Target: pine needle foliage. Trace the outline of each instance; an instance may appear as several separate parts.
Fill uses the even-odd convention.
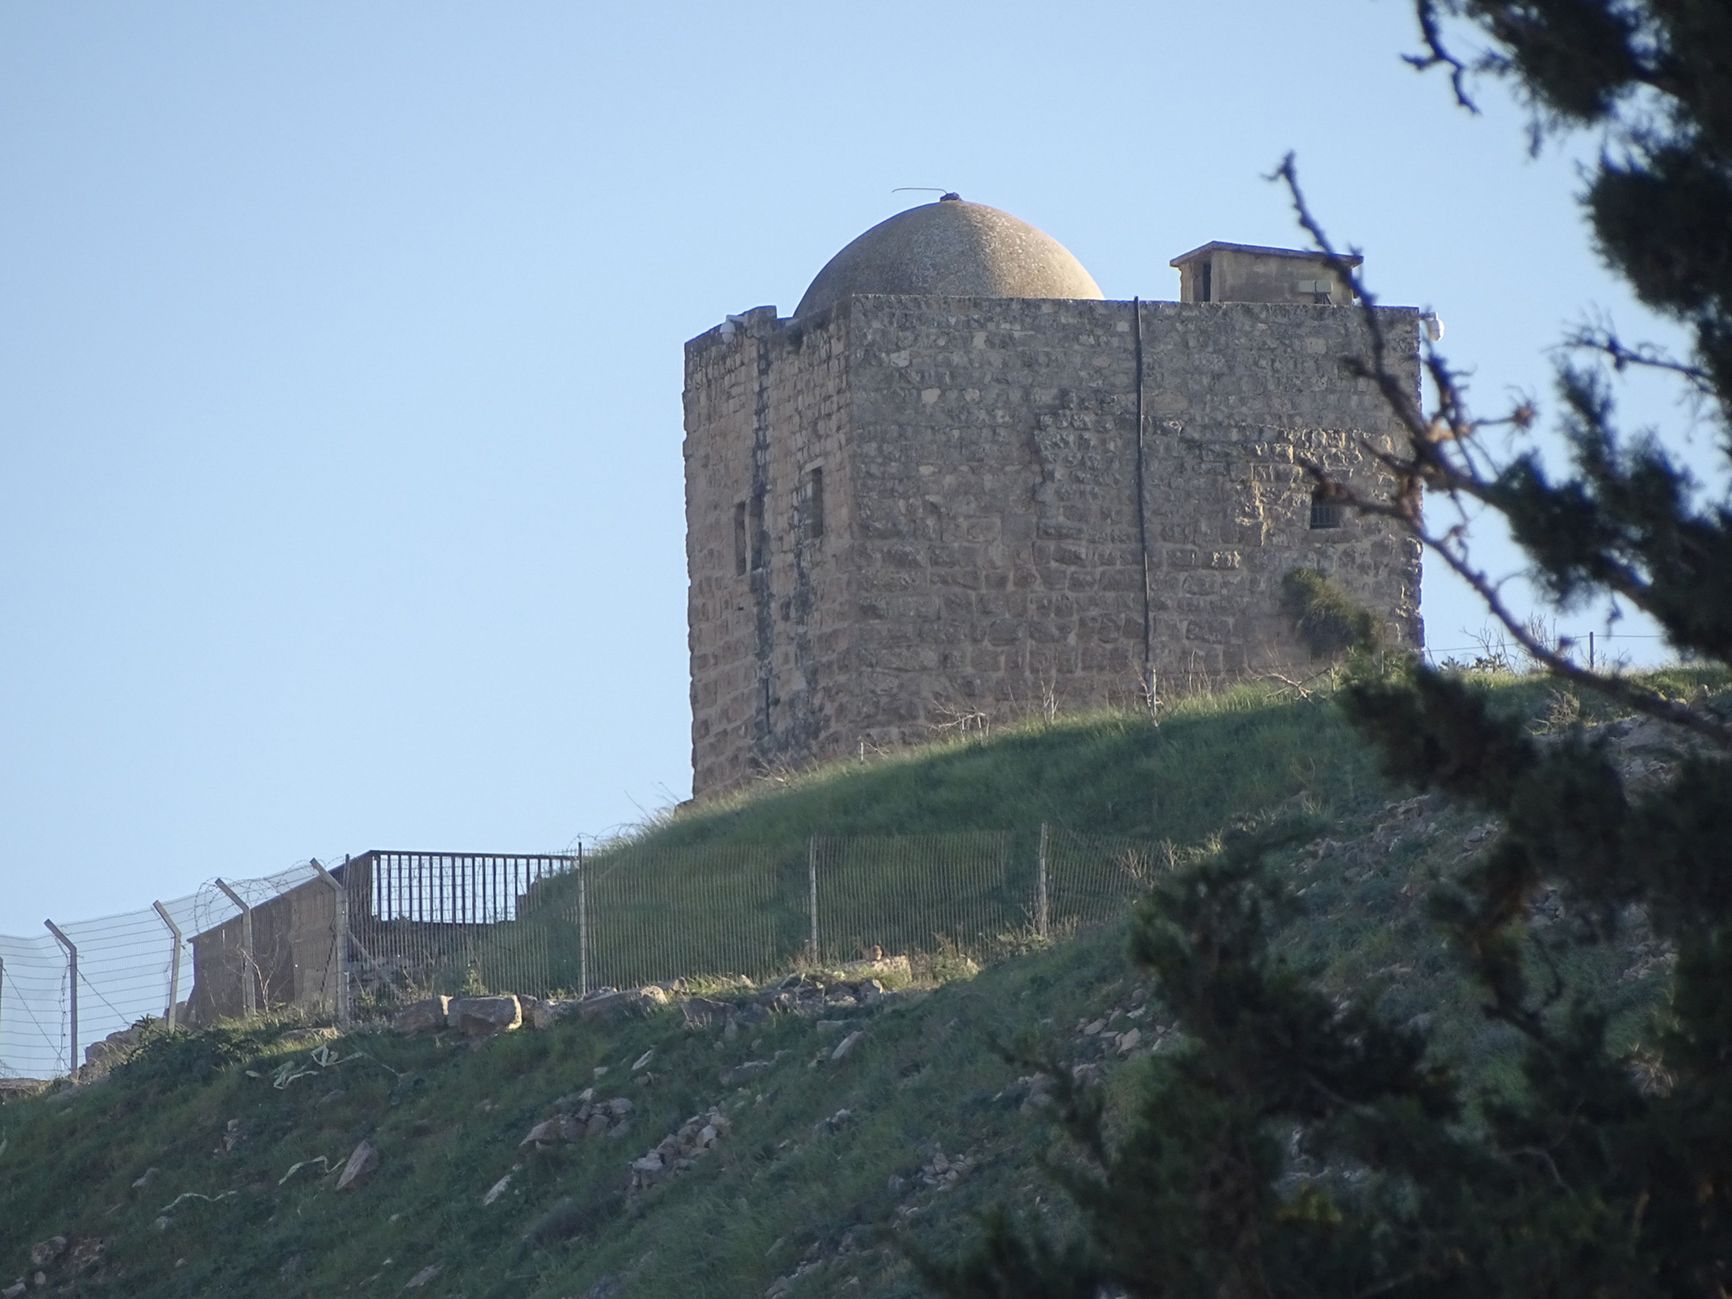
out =
[[[1632,779],[1600,732],[1569,727],[1541,739],[1464,680],[1419,664],[1357,675],[1340,702],[1395,778],[1496,818],[1502,833],[1432,899],[1434,921],[1480,990],[1483,1014],[1522,1044],[1519,1072],[1505,1087],[1470,1086],[1430,1039],[1422,1017],[1387,1023],[1371,997],[1330,997],[1271,943],[1284,893],[1263,865],[1270,836],[1248,837],[1162,886],[1139,913],[1132,948],[1186,1033],[1186,1047],[1155,1062],[1125,1124],[1108,1123],[1099,1099],[1055,1075],[1078,1156],[1053,1171],[1083,1212],[1080,1235],[1051,1241],[1037,1222],[1003,1212],[989,1219],[975,1252],[958,1260],[919,1259],[927,1284],[947,1296],[1142,1296],[1255,1299],[1265,1296],[1653,1296],[1722,1299],[1732,1293],[1732,734],[1725,693],[1680,694],[1581,664],[1510,615],[1495,578],[1473,564],[1460,531],[1436,528],[1418,510],[1421,484],[1437,506],[1478,501],[1504,517],[1542,589],[1564,607],[1608,600],[1652,616],[1676,649],[1712,666],[1732,664],[1732,511],[1724,495],[1732,445],[1732,13],[1723,0],[1415,0],[1423,47],[1409,61],[1446,74],[1465,109],[1485,77],[1509,84],[1530,109],[1532,144],[1586,129],[1602,141],[1580,197],[1598,251],[1648,306],[1687,330],[1689,354],[1678,357],[1596,327],[1568,337],[1558,377],[1567,472],[1550,472],[1535,448],[1499,460],[1488,435],[1536,422],[1527,404],[1493,418],[1473,414],[1452,368],[1431,353],[1436,410],[1385,384],[1410,444],[1387,462],[1403,482],[1393,498],[1350,502],[1396,519],[1482,594],[1492,614],[1546,671],[1631,713],[1685,753],[1663,770]],[[1571,977],[1574,953],[1644,924],[1672,958],[1668,998],[1635,1047],[1612,1035],[1609,1005]],[[1616,376],[1637,368],[1671,379],[1719,439],[1714,483],[1703,485],[1658,434],[1626,435],[1614,401]],[[1329,250],[1288,162],[1283,168],[1304,224]],[[1565,924],[1540,921],[1541,895],[1562,899]],[[1324,601],[1314,582],[1289,594],[1312,610]],[[1362,372],[1388,379],[1375,355]]]

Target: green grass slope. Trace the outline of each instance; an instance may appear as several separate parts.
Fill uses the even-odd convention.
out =
[[[1050,909],[1054,925],[1092,924],[1122,913],[1138,874],[1123,868],[1128,855],[1143,864],[1199,844],[1235,819],[1304,796],[1321,816],[1334,816],[1378,791],[1373,762],[1324,702],[1249,687],[1183,700],[1155,726],[1143,715],[1106,713],[1034,723],[858,763],[843,763],[683,813],[589,858],[585,874],[591,940],[589,984],[623,986],[699,972],[733,971],[758,975],[785,967],[809,948],[808,868],[818,857],[821,958],[845,961],[873,942],[891,950],[927,950],[946,945],[991,949],[1031,927],[1040,829],[1049,829]],[[482,935],[479,944],[426,979],[446,992],[476,978],[486,987],[579,987],[578,949],[565,938],[576,929],[577,881],[565,877],[542,884],[519,922]]]
[[[923,962],[923,982],[874,1006],[828,1005],[821,1014],[685,1016],[677,1007],[613,1025],[570,1021],[473,1043],[451,1033],[405,1037],[376,1026],[329,1039],[291,1025],[256,1023],[156,1038],[105,1081],[0,1107],[0,1289],[33,1275],[32,1245],[65,1236],[36,1293],[160,1297],[401,1293],[540,1299],[919,1294],[897,1243],[948,1251],[973,1234],[972,1212],[1006,1199],[1061,1221],[1067,1209],[1035,1167],[1055,1136],[1036,1089],[999,1051],[1017,1041],[1051,1054],[1122,1098],[1154,1055],[1176,1046],[1155,994],[1125,962],[1122,921],[975,969],[955,954]],[[1293,813],[1312,818],[1318,835],[1281,863],[1299,891],[1284,942],[1344,995],[1370,993],[1393,1015],[1430,1015],[1441,1046],[1498,1084],[1505,1046],[1481,1021],[1422,913],[1427,881],[1459,869],[1491,830],[1467,812],[1386,788],[1326,702],[1238,692],[1187,706],[1157,728],[1125,716],[1071,720],[813,775],[747,800],[684,815],[620,850],[658,861],[701,849],[822,834],[1026,832],[1041,823],[1167,842],[1181,858],[1237,822]],[[1625,1034],[1641,1034],[1656,955],[1635,942],[1587,953],[1575,975],[1622,998]],[[525,1134],[592,1087],[595,1100],[629,1099],[631,1117],[609,1134],[523,1147]],[[687,1171],[635,1186],[631,1165],[671,1133],[715,1129]],[[1529,683],[1499,693],[1543,728],[1581,716],[1581,706]],[[358,1187],[336,1190],[336,1170],[362,1140],[377,1146],[379,1168]],[[762,994],[709,983],[710,996],[746,1007]]]

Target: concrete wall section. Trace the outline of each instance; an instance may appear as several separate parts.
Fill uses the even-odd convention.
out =
[[[294,1005],[327,1010],[335,1007],[342,960],[337,948],[335,893],[323,880],[315,878],[253,907],[253,951],[249,960],[243,950],[243,924],[239,915],[191,937],[193,957],[193,986],[188,998],[190,1022],[200,1025],[242,1015],[245,1001],[244,984],[252,982],[255,1006],[262,1010]]]

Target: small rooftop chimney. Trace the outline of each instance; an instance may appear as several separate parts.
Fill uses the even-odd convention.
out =
[[[1213,241],[1176,257],[1169,264],[1180,271],[1180,301],[1190,303],[1215,302],[1269,302],[1321,305],[1350,305],[1355,299],[1347,278],[1331,265],[1331,258],[1319,252]],[[1352,254],[1339,259],[1355,269],[1363,260]]]

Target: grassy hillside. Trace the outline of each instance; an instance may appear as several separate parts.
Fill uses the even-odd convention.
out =
[[[895,1242],[944,1250],[973,1233],[970,1212],[1009,1197],[1061,1219],[1066,1209],[1034,1169],[1054,1138],[1037,1090],[997,1049],[1015,1041],[1051,1053],[1122,1097],[1153,1054],[1175,1048],[1157,997],[1123,961],[1123,924],[1096,928],[979,970],[955,951],[920,962],[918,985],[883,997],[789,988],[806,1013],[764,1009],[769,993],[709,980],[701,988],[717,1003],[612,1023],[570,1021],[482,1042],[363,1029],[337,1039],[288,1024],[227,1025],[196,1035],[158,1036],[106,1081],[0,1107],[0,1289],[32,1274],[31,1246],[59,1235],[67,1244],[43,1269],[47,1293],[182,1296],[398,1293],[418,1277],[423,1295],[545,1299],[918,1293]],[[1286,946],[1343,993],[1376,995],[1395,1016],[1430,1015],[1442,1049],[1465,1058],[1495,1087],[1505,1057],[1422,915],[1429,880],[1457,870],[1493,830],[1462,810],[1387,788],[1325,702],[1244,691],[1186,705],[1156,728],[1128,717],[1080,718],[824,772],[734,803],[685,814],[617,850],[624,861],[673,862],[699,850],[828,834],[1027,832],[1041,823],[1167,842],[1176,858],[1203,851],[1231,823],[1291,814],[1309,818],[1317,835],[1282,863],[1298,891]],[[1623,998],[1623,1033],[1640,1034],[1660,955],[1635,939],[1588,953],[1574,974]],[[594,1102],[628,1099],[631,1115],[604,1134],[521,1146],[535,1124],[581,1109],[587,1088]],[[1532,683],[1508,683],[1498,697],[1544,730],[1582,716],[1582,706]],[[707,1127],[714,1138],[685,1172],[636,1181],[631,1165],[676,1132],[696,1142]],[[339,1192],[335,1173],[363,1139],[381,1156],[370,1179]]]
[[[585,881],[592,942],[590,983],[620,986],[699,972],[734,971],[757,975],[784,967],[808,949],[808,870],[815,852],[820,879],[821,956],[828,961],[855,957],[864,943],[915,951],[960,945],[979,954],[1018,944],[1033,922],[1040,829],[1048,826],[1051,922],[1061,928],[1119,916],[1151,863],[1202,843],[1232,820],[1303,797],[1320,816],[1334,816],[1378,794],[1373,762],[1324,702],[1244,688],[1182,701],[1153,725],[1145,715],[1106,713],[1055,720],[833,767],[681,813],[590,858]],[[579,987],[576,880],[569,876],[540,886],[521,923],[487,935],[468,960],[485,987]],[[469,973],[455,962],[433,979],[453,991]]]

